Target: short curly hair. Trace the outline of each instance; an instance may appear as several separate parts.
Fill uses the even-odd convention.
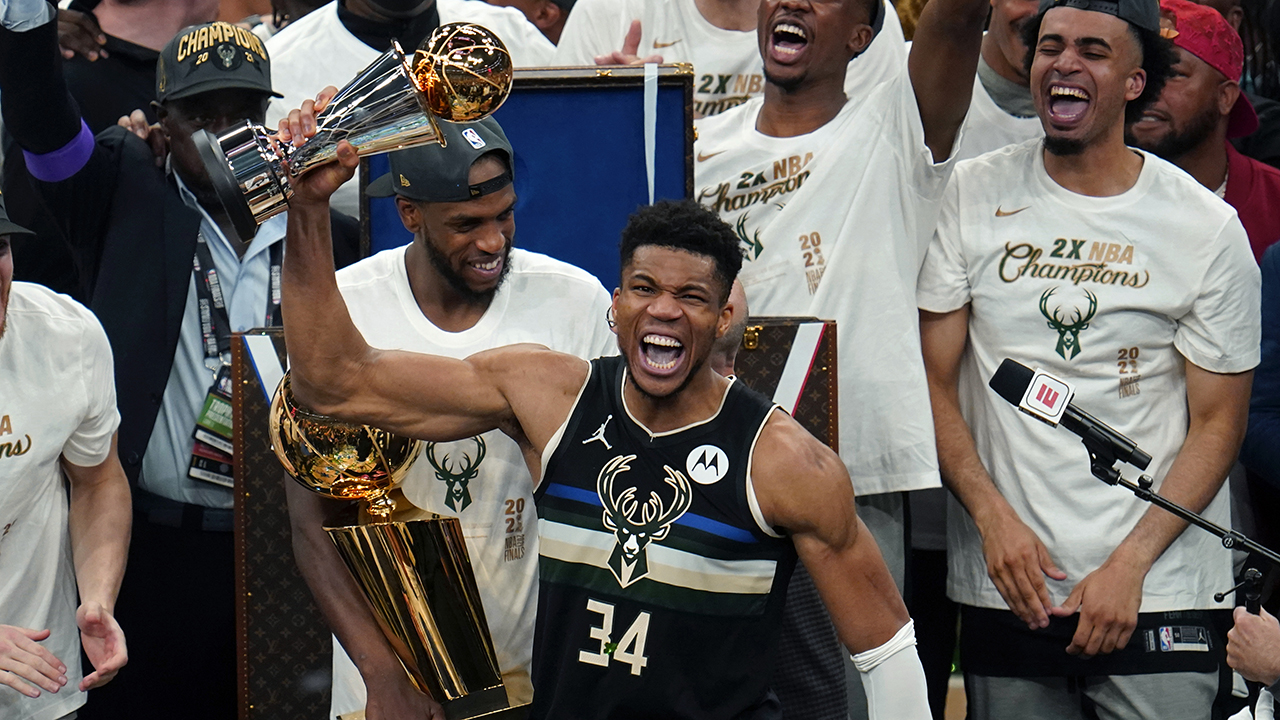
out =
[[[710,258],[714,261],[716,278],[722,283],[720,298],[722,304],[727,301],[733,283],[742,267],[743,255],[736,233],[714,213],[692,200],[665,200],[641,208],[631,215],[622,233],[619,247],[621,267],[625,268],[630,264],[637,249],[643,246],[655,246],[675,249]]]
[[[1172,75],[1172,67],[1179,61],[1173,44],[1156,32],[1138,27],[1130,23],[1129,28],[1139,44],[1142,57],[1141,67],[1145,71],[1146,83],[1140,96],[1126,104],[1125,113],[1126,126],[1141,119],[1143,112],[1158,99],[1165,84]],[[1022,27],[1022,39],[1027,51],[1024,61],[1024,69],[1029,77],[1038,42],[1040,28],[1045,14],[1051,7],[1042,11]]]

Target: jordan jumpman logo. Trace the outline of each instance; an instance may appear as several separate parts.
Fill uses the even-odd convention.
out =
[[[611,413],[592,436],[582,442],[583,446],[593,441],[599,441],[604,444],[607,450],[611,450],[612,446],[611,445],[604,435],[607,425],[612,419]]]

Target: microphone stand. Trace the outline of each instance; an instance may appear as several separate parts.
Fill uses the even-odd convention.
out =
[[[1232,549],[1240,546],[1263,557],[1280,569],[1280,555],[1232,529],[1224,528],[1171,501],[1152,490],[1153,480],[1149,475],[1141,475],[1136,484],[1122,476],[1119,470],[1114,467],[1117,459],[1113,451],[1104,443],[1092,442],[1088,439],[1082,441],[1089,454],[1092,474],[1107,484],[1127,488],[1139,499],[1153,504],[1218,537],[1225,548]]]
[[[1143,473],[1136,484],[1125,478],[1115,466],[1117,458],[1110,445],[1092,438],[1084,438],[1083,442],[1089,454],[1091,473],[1106,484],[1127,488],[1139,499],[1150,503],[1220,538],[1222,545],[1228,549],[1242,547],[1263,557],[1275,567],[1280,568],[1280,555],[1232,529],[1224,528],[1158,494],[1152,490],[1153,478]],[[1249,567],[1242,582],[1226,591],[1214,594],[1214,602],[1222,602],[1228,593],[1244,589],[1246,611],[1252,614],[1259,614],[1263,574],[1256,569]],[[1251,682],[1247,682],[1252,690],[1250,697],[1255,697],[1261,685]]]

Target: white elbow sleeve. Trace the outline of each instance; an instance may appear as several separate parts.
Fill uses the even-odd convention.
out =
[[[932,716],[928,703],[925,676],[915,649],[916,641],[913,621],[909,620],[889,641],[878,647],[853,655],[853,661],[860,673],[867,700],[870,720],[930,720]]]

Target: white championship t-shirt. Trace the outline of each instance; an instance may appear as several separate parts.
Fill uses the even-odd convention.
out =
[[[556,65],[594,65],[594,57],[620,50],[633,19],[642,20],[639,56],[660,55],[665,63],[688,63],[694,67],[694,118],[716,115],[763,93],[764,81],[757,31],[735,31],[718,28],[705,19],[692,0],[578,0],[565,25],[556,53]],[[899,20],[891,4],[885,0],[885,21],[882,29],[864,53],[851,61],[846,76],[846,94],[857,98],[875,85],[902,71],[905,66],[904,40]]]
[[[356,38],[341,23],[334,0],[285,27],[265,44],[271,61],[272,87],[284,97],[272,99],[267,112],[267,128],[275,129],[280,120],[307,99],[312,99],[326,86],[342,87],[382,54]],[[536,67],[551,64],[556,47],[516,9],[491,5],[480,0],[436,0],[441,25],[456,22],[474,22],[495,32],[507,47],[516,67]],[[353,217],[359,217],[359,179],[358,175],[334,193],[331,201],[334,208]]]
[[[617,354],[616,338],[605,323],[610,297],[598,280],[583,270],[540,254],[513,249],[510,272],[483,317],[470,330],[454,333],[438,329],[423,315],[410,289],[403,247],[384,251],[338,272],[338,282],[354,323],[371,346],[462,358],[500,346],[531,342],[586,359]],[[499,663],[509,682],[528,684],[537,601],[538,544],[532,480],[518,445],[498,430],[474,438],[450,443],[428,444],[400,488],[415,507],[460,519]],[[336,641],[331,717],[365,708],[366,689],[355,667]],[[478,474],[464,482],[460,481],[471,469]]]
[[[5,333],[0,338],[0,624],[52,632],[41,644],[67,666],[67,683],[56,695],[44,691],[34,700],[0,684],[0,718],[7,720],[57,720],[85,703],[86,695],[77,689],[82,677],[78,628],[76,624],[77,591],[68,526],[68,497],[59,459],[84,467],[94,467],[107,459],[118,422],[111,348],[100,324],[88,309],[66,296],[34,284],[16,282],[11,285]]]
[[[932,418],[921,355],[915,297],[916,276],[934,226],[938,204],[953,163],[933,163],[907,72],[903,72],[857,99],[851,99],[833,120],[810,134],[788,138],[769,137],[754,129],[762,98],[700,123],[695,176],[696,198],[735,229],[746,254],[741,277],[752,315],[813,316],[837,321],[839,367],[839,450],[859,495],[911,490],[939,486]]]
[[[1041,140],[1033,140],[960,163],[946,194],[936,235],[920,275],[918,297],[922,309],[943,314],[971,304],[968,338],[961,365],[959,399],[983,463],[1006,500],[1048,548],[1067,581],[1046,580],[1053,604],[1061,604],[1076,584],[1102,564],[1150,506],[1122,488],[1109,486],[1091,476],[1088,456],[1077,436],[1024,415],[986,385],[1005,357],[1045,371],[1076,385],[1075,404],[1126,436],[1151,455],[1156,491],[1184,441],[1188,425],[1184,359],[1214,373],[1239,373],[1259,363],[1260,275],[1236,212],[1172,164],[1147,153],[1136,184],[1126,192],[1113,197],[1087,197],[1063,189],[1045,172]],[[1212,535],[1191,527],[1172,543],[1145,578],[1142,613],[1222,607],[1210,596],[1233,585],[1228,551]],[[988,608],[1008,608],[987,575],[981,539],[969,515],[955,502],[948,512],[949,595],[959,603]],[[1226,484],[1202,514],[1213,523],[1230,525]],[[1139,471],[1121,464],[1124,475],[1136,481]]]

